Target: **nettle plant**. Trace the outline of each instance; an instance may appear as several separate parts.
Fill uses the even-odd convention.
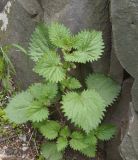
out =
[[[62,160],[65,149],[69,146],[74,150],[80,152],[88,157],[95,157],[98,140],[106,141],[112,138],[116,131],[115,126],[108,124],[101,124],[103,118],[108,106],[110,106],[115,100],[119,94],[120,90],[120,86],[109,77],[99,73],[90,74],[85,81],[87,86],[82,86],[81,82],[74,76],[73,76],[71,71],[76,69],[78,63],[84,63],[96,61],[102,56],[104,45],[101,32],[84,30],[75,35],[71,34],[70,30],[63,25],[56,23],[52,23],[51,25],[41,24],[38,26],[32,35],[28,52],[21,48],[22,51],[29,54],[30,58],[35,62],[34,71],[44,78],[43,82],[33,84],[25,91],[23,91],[12,98],[7,107],[6,112],[11,121],[13,121],[19,124],[31,121],[33,126],[39,130],[42,135],[46,138],[46,142],[42,145],[41,152],[46,159],[51,160]]]

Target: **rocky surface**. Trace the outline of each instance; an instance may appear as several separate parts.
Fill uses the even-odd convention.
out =
[[[126,133],[121,135],[123,136],[125,135],[122,142],[120,146],[121,155],[124,160],[134,160],[138,159],[137,155],[138,153],[138,139],[137,137],[138,133],[137,116],[138,116],[136,112],[138,111],[138,59],[138,53],[137,55],[138,47],[138,1],[136,0],[127,0],[117,1],[111,0],[111,16],[112,24],[113,40],[115,53],[121,64],[130,75],[135,79],[131,93],[132,93],[132,101],[134,108],[134,110],[131,104],[131,116],[129,116],[129,123],[128,128]],[[125,117],[127,115],[121,115]]]
[[[114,44],[115,48],[115,53],[116,53],[119,60],[123,67],[135,78],[138,73],[138,53],[137,55],[138,47],[138,26],[137,28],[138,22],[138,1],[136,0],[125,0],[117,1],[111,0],[111,19],[112,23],[113,39]]]
[[[117,81],[120,85],[123,83],[124,75],[124,70],[121,65],[118,59],[117,58],[116,53],[115,55],[114,45],[112,45],[112,49],[110,59],[110,66],[109,73],[113,79]]]
[[[120,144],[122,139],[122,135],[123,137],[127,129],[128,121],[129,117],[128,116],[129,108],[129,104],[131,101],[131,89],[133,81],[132,79],[128,79],[124,81],[122,87],[122,92],[119,98],[119,101],[115,103],[112,107],[110,107],[108,112],[106,116],[105,122],[114,124],[116,125],[118,129],[118,133],[116,135],[112,140],[105,144],[106,156],[106,160],[122,160],[121,155],[120,157],[119,146]]]
[[[133,107],[132,102],[130,105],[129,120],[128,128],[126,133],[125,134],[123,139],[122,140],[122,144],[121,142],[120,149],[121,155],[124,160],[137,160],[138,158],[138,116],[135,111]]]
[[[3,11],[5,6],[9,0],[4,0],[6,1],[0,1],[0,12],[2,12]]]
[[[43,11],[41,7],[40,2],[39,4],[37,0],[29,0],[29,3],[28,0],[22,0],[24,1],[20,0],[17,0],[17,2],[19,2],[24,9],[31,17],[33,19],[36,21],[41,22],[39,21],[43,19]]]
[[[42,137],[38,136],[36,131],[28,125],[19,125],[15,127],[15,124],[9,123],[11,122],[5,121],[3,124],[3,120],[1,116],[0,118],[0,125],[2,121],[2,125],[0,127],[0,132],[1,130],[0,137],[0,160],[36,160],[38,155],[38,148],[42,141]]]
[[[133,105],[135,109],[136,112],[138,112],[138,74],[137,77],[136,76],[132,89],[132,93],[131,91],[132,95]]]

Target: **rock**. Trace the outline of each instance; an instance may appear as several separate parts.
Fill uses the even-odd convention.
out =
[[[135,111],[137,111],[138,113],[138,75],[134,82],[132,89],[132,96],[133,104]]]
[[[111,0],[111,18],[112,24],[113,40],[115,52],[121,64],[126,70],[126,71],[134,77],[138,74],[138,56],[137,52],[138,50],[138,19],[138,1],[136,0],[123,0],[119,1]]]
[[[132,103],[130,105],[130,111],[129,120],[128,129],[124,137],[120,146],[120,150],[122,158],[125,160],[138,160],[138,115],[135,113]]]
[[[5,0],[3,1],[4,0],[0,1],[0,12],[2,12],[5,6],[9,0]]]
[[[105,144],[106,156],[106,160],[122,160],[121,155],[120,157],[119,146],[121,142],[122,138],[121,134],[122,135],[124,135],[126,131],[128,120],[129,102],[130,104],[131,98],[131,89],[133,81],[132,79],[129,79],[124,81],[122,87],[122,91],[120,97],[118,98],[118,102],[117,102],[112,106],[110,107],[106,116],[105,122],[109,123],[114,124],[117,126],[118,130],[118,132],[114,138]]]
[[[116,56],[114,49],[114,45],[113,44],[112,49],[110,61],[110,69],[109,73],[112,78],[121,85],[123,81],[124,71],[124,70],[121,65],[119,61]]]
[[[29,3],[28,0],[22,0],[24,1],[20,0],[17,0],[27,12],[28,13],[29,13],[34,20],[35,17],[35,20],[39,22],[42,18],[43,20],[43,11],[41,7],[40,2],[39,4],[37,0],[29,0]]]
[[[26,135],[19,135],[19,139],[24,142],[26,142]]]
[[[103,57],[97,62],[92,64],[92,67],[94,71],[100,71],[106,73],[109,71],[110,56],[110,52],[111,46],[110,48],[111,37],[110,32],[111,34],[111,28],[109,18],[109,1],[107,0],[84,0],[62,0],[64,1],[58,0],[42,0],[42,5],[44,9],[44,21],[48,23],[52,21],[58,21],[63,23],[67,26],[75,33],[81,30],[82,29],[94,29],[99,31],[99,30],[103,32],[103,36],[105,43],[105,51]]]
[[[1,2],[0,1],[1,7],[0,11],[1,9],[0,14],[0,23],[1,21],[0,26],[0,30],[2,31],[6,31],[8,24],[8,15],[10,12],[13,1],[12,0],[10,1],[5,0]]]
[[[138,111],[138,55],[137,53],[138,47],[138,1],[136,0],[127,0],[117,1],[111,0],[111,17],[113,33],[113,40],[115,52],[121,64],[128,73],[135,79],[132,90],[132,102],[135,110]],[[131,109],[132,115],[131,119],[135,119],[134,122],[130,120],[129,119],[129,124],[128,131],[126,132],[120,148],[121,148],[122,158],[125,160],[134,160],[138,159],[137,155],[138,153],[138,144],[137,146],[138,140],[136,134],[138,135],[138,125],[136,125],[135,121],[137,121],[137,117],[138,115],[132,110]],[[132,134],[128,136],[128,132]],[[131,104],[131,108],[133,108],[132,106]]]
[[[25,146],[23,148],[22,146],[22,150],[23,152],[27,151],[29,147]]]

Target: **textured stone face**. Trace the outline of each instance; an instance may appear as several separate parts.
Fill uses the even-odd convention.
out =
[[[106,143],[105,147],[106,153],[106,160],[122,160],[119,150],[119,146],[121,142],[122,138],[126,132],[128,123],[129,115],[128,117],[129,108],[129,104],[131,101],[131,89],[133,81],[132,79],[128,79],[124,81],[122,87],[122,91],[119,98],[119,101],[117,102],[111,107],[110,112],[107,113],[105,121],[107,123],[111,123],[116,125],[118,129],[118,131],[115,137],[107,143]]]
[[[120,151],[123,159],[126,160],[137,160],[138,158],[138,117],[134,110],[132,103],[130,106],[129,120],[128,129],[123,139],[120,147]]]
[[[138,73],[138,53],[137,55],[138,47],[138,5],[138,1],[136,0],[124,0],[116,1],[112,0],[111,3],[111,15],[113,34],[113,40],[115,48],[115,51],[123,67],[135,78]]]
[[[40,19],[41,21],[43,17],[43,13],[40,3],[39,4],[37,0],[28,0],[30,1],[26,0],[18,0],[16,1],[20,3],[18,4],[22,4],[21,5],[24,9],[30,16],[32,19],[36,19],[34,20],[40,22]]]
[[[127,0],[117,1],[111,0],[111,14],[113,33],[113,39],[115,52],[120,62],[127,72],[131,75],[132,75],[135,80],[133,86],[131,93],[132,93],[132,101],[133,105],[130,106],[131,114],[128,127],[128,131],[126,133],[120,146],[121,155],[124,160],[137,160],[138,158],[138,128],[138,120],[137,122],[138,117],[137,113],[134,111],[138,111],[138,52],[138,22],[138,1],[136,0]]]
[[[138,91],[138,81],[137,83],[138,78],[135,77],[138,77],[138,53],[137,55],[138,47],[138,5],[138,1],[135,0],[131,1],[133,0],[114,1],[112,0],[111,3],[111,13],[112,21],[113,35],[113,39],[115,51],[120,62],[125,69],[130,74],[135,78],[135,82],[132,91],[132,97],[134,105],[135,110],[138,111]]]
[[[135,79],[132,89],[132,93],[131,91],[132,95],[132,99],[134,107],[137,113],[138,111],[138,75]]]
[[[6,31],[7,27],[9,22],[8,23],[9,19],[8,21],[8,15],[10,12],[13,1],[3,1],[1,2],[1,6],[0,11],[1,9],[0,14],[0,19],[1,23],[0,30],[2,31]]]
[[[0,1],[0,12],[2,12],[5,6],[9,0],[5,0],[3,1],[4,0]]]
[[[115,80],[121,85],[123,81],[124,71],[124,70],[121,65],[118,59],[117,58],[116,54],[115,53],[114,46],[112,43],[112,49],[110,59],[110,69],[109,73],[111,77]]]

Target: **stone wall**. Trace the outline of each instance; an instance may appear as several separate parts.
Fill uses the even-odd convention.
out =
[[[115,139],[105,145],[106,155],[106,160],[134,160],[138,159],[138,125],[137,121],[138,117],[137,113],[138,109],[138,53],[137,55],[138,47],[138,0],[88,0],[28,0],[2,0],[0,3],[0,45],[6,44],[17,43],[27,47],[30,36],[35,27],[38,22],[42,21],[49,23],[52,21],[58,21],[63,23],[71,29],[73,33],[75,33],[82,29],[87,28],[94,29],[102,31],[105,44],[105,50],[104,55],[101,60],[88,66],[88,68],[81,66],[79,72],[83,74],[87,72],[88,69],[96,72],[98,71],[109,74],[122,85],[122,92],[119,100],[109,111],[105,120],[106,121],[110,121],[118,126],[118,134]],[[39,78],[31,70],[33,63],[23,54],[19,53],[19,51],[14,50],[9,54],[15,66],[17,72],[16,77],[16,81],[20,84],[21,88],[26,88],[32,81],[39,81]]]
[[[138,158],[138,117],[137,113],[138,109],[138,53],[137,55],[138,49],[138,1],[136,0],[127,0],[117,1],[111,0],[111,17],[112,25],[113,41],[116,55],[124,69],[134,78],[134,83],[131,91],[132,101],[131,105],[128,106],[130,106],[129,117],[129,121],[128,126],[126,131],[122,136],[122,142],[120,146],[120,150],[122,158],[126,160],[137,160]],[[126,116],[128,115],[123,115]]]

